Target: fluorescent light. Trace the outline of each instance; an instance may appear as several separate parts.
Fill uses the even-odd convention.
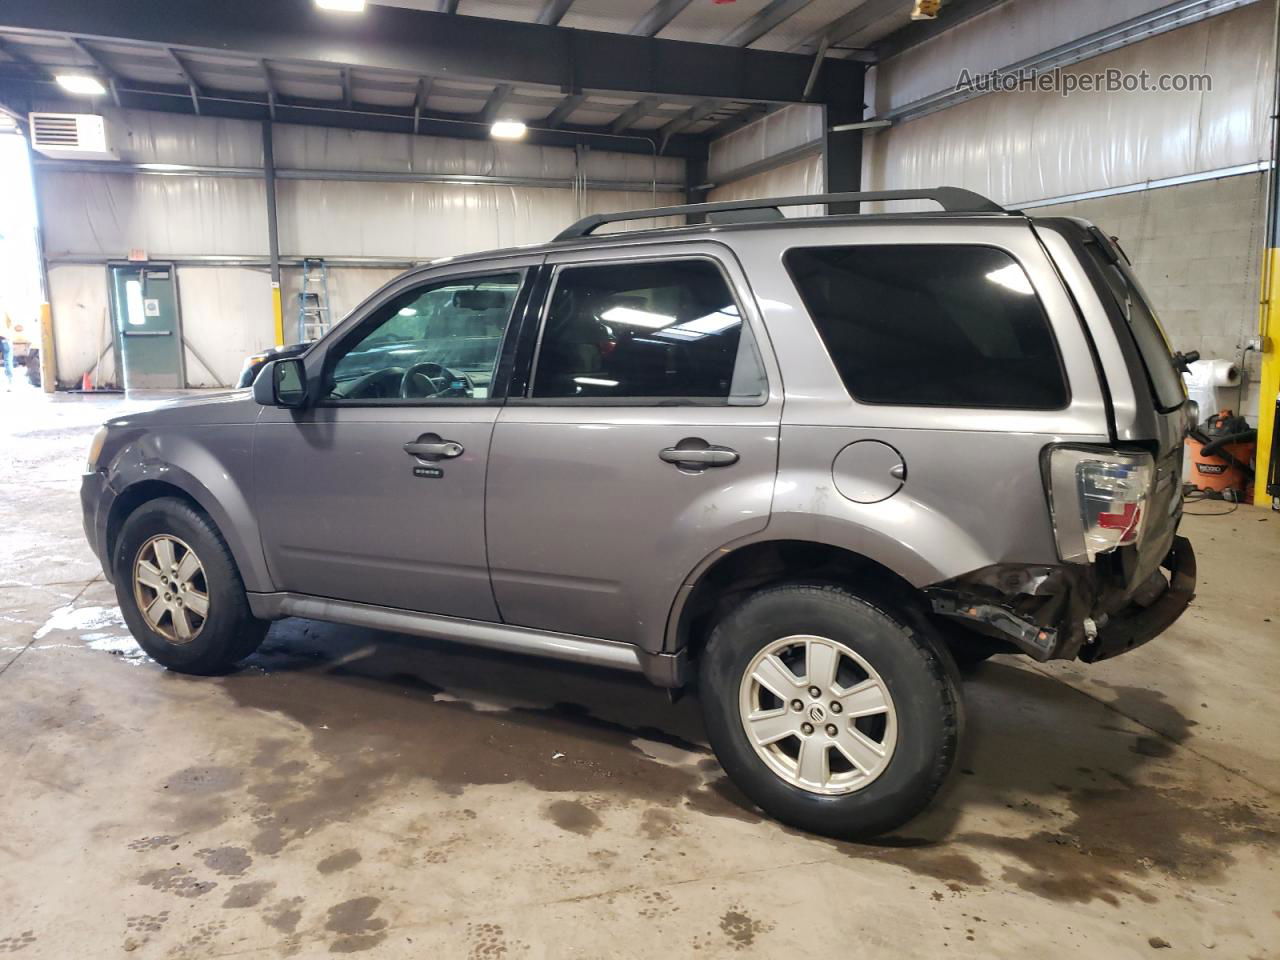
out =
[[[652,329],[660,329],[674,324],[678,318],[623,306],[617,306],[609,309],[600,314],[600,318],[609,323]]]
[[[497,139],[503,139],[512,140],[521,139],[525,136],[527,129],[523,122],[516,120],[498,120],[491,125],[491,136]]]
[[[619,386],[619,381],[611,379],[581,376],[573,378],[574,383],[585,386],[595,386],[611,388]]]
[[[1019,294],[1030,295],[1034,292],[1029,280],[1022,268],[1016,264],[1012,264],[986,274],[986,279]]]
[[[365,0],[316,0],[316,3],[319,8],[332,11],[357,13],[365,10]]]
[[[96,96],[105,94],[106,90],[102,83],[94,77],[81,74],[58,74],[55,78],[58,84],[68,91],[75,94]]]

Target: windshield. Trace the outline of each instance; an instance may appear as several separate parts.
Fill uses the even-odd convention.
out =
[[[1173,360],[1171,347],[1156,315],[1124,256],[1104,235],[1095,229],[1092,241],[1085,245],[1091,259],[1102,275],[1110,292],[1124,317],[1140,354],[1156,404],[1163,412],[1175,409],[1186,400],[1185,386]]]

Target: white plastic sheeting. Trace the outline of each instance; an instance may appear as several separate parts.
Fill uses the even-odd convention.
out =
[[[989,94],[867,137],[864,155],[864,184],[871,190],[950,184],[973,189],[999,202],[1012,204],[1224,168],[1265,159],[1268,155],[1269,115],[1275,66],[1272,44],[1274,6],[1257,3],[1080,63],[1068,72],[1093,72],[1113,67],[1128,72],[1211,74],[1212,91],[1201,93],[1076,93],[1066,99],[1056,93],[1022,92]],[[883,76],[878,81],[881,97],[887,85]],[[1062,7],[1076,10],[1090,5],[1071,4]],[[919,47],[921,57],[936,44]],[[904,63],[914,50],[897,59]]]
[[[581,212],[573,207],[574,195],[562,189],[421,183],[284,181],[279,183],[281,249],[285,252],[315,256],[349,256],[424,259],[547,241],[581,214],[649,207],[655,200],[650,193],[588,191]],[[680,194],[658,193],[657,205],[682,203]]]
[[[1063,2],[1059,0],[1019,0],[1002,4],[876,67],[877,74],[875,108],[880,114],[955,86],[964,69],[974,76],[1002,68],[1169,5],[1170,0],[1087,0],[1083,2]],[[1272,5],[1257,3],[1261,9]]]
[[[573,150],[512,142],[465,140],[277,124],[273,129],[276,167],[283,169],[309,169],[401,173],[418,173],[571,179],[577,174]],[[681,159],[651,156],[601,151],[587,151],[586,168],[588,179],[653,182],[656,169],[658,183],[683,183],[684,165]]]
[[[245,357],[275,342],[269,271],[262,269],[187,266],[178,268],[178,291],[188,387],[234,386]]]
[[[164,163],[254,167],[262,167],[262,143],[261,124],[252,121],[122,109],[98,102],[90,106],[83,101],[51,100],[37,104],[36,109],[54,112],[95,112],[106,118],[109,145],[118,153],[122,161],[134,163]]]
[[[746,167],[821,138],[825,110],[821,106],[793,105],[771,114],[713,142],[709,149],[708,168],[710,178],[715,181],[726,173]]]
[[[53,326],[58,382],[78,386],[82,373],[89,371],[97,384],[118,384],[116,357],[111,347],[112,342],[107,273],[106,265],[58,265],[50,267],[48,274],[51,301],[53,305]],[[106,353],[100,365],[97,358]]]
[[[823,157],[819,154],[776,167],[770,170],[720,186],[711,191],[708,197],[709,201],[725,201],[810,194],[823,192]],[[816,216],[822,213],[822,205],[783,208],[785,216]]]
[[[251,179],[66,172],[37,167],[36,186],[40,200],[46,254],[52,258],[67,254],[121,257],[134,247],[158,256],[205,255],[266,255],[268,248],[264,182]]]

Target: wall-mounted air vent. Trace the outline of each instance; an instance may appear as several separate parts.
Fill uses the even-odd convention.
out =
[[[87,114],[31,113],[29,117],[32,148],[48,157],[56,159],[115,160],[119,156],[108,144],[106,123],[102,116]]]

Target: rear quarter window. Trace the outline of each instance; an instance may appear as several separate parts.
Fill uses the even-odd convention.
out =
[[[785,264],[849,394],[863,403],[1014,409],[1059,409],[1068,405],[1069,391],[1051,325],[1023,267],[1006,252],[985,246],[920,244],[836,246],[792,249],[785,254]]]

